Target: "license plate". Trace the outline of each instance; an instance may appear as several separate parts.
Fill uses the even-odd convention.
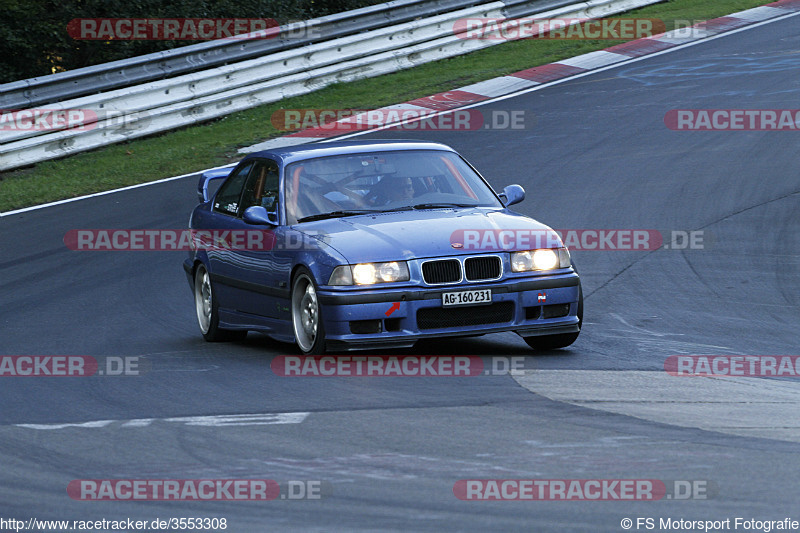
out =
[[[485,289],[483,290],[476,290],[453,292],[447,292],[442,294],[442,303],[443,307],[448,307],[465,305],[490,304],[492,300],[492,293],[490,289]]]

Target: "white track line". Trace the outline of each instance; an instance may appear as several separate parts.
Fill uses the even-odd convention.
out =
[[[86,199],[129,190],[147,186],[154,185],[188,177],[193,176],[206,171],[229,167],[236,164],[227,164],[227,165],[211,168],[149,182],[142,183],[111,190],[91,194],[73,198],[65,199],[44,204],[28,207],[6,212],[0,213],[0,217],[9,216],[40,209],[64,204]]]
[[[218,415],[164,418],[160,419],[102,420],[74,423],[24,424],[14,424],[14,426],[27,429],[46,430],[54,430],[72,428],[87,428],[92,429],[106,427],[112,425],[120,425],[120,427],[131,428],[147,427],[156,422],[164,422],[175,423],[192,426],[217,427],[286,424],[295,424],[302,423],[308,416],[310,412],[292,412],[290,413],[267,413],[236,415]]]

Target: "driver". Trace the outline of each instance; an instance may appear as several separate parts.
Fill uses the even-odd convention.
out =
[[[413,198],[415,192],[412,180],[408,177],[396,178],[383,177],[373,189],[371,195],[371,202],[373,206],[380,206],[400,202],[405,202]]]

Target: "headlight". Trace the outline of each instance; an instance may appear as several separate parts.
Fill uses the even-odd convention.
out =
[[[540,271],[551,270],[557,268],[567,268],[571,265],[571,261],[569,253],[566,248],[560,248],[556,249],[541,249],[518,252],[513,252],[511,255],[512,272]]]
[[[374,284],[377,280],[377,269],[375,264],[368,263],[353,265],[353,279],[356,284]]]
[[[405,281],[410,279],[409,271],[406,262],[384,262],[382,263],[364,263],[353,265],[343,265],[335,268],[329,280],[329,285],[368,285],[378,283]]]

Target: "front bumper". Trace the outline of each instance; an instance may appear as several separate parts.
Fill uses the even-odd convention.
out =
[[[402,347],[412,346],[419,339],[477,335],[500,332],[513,331],[523,336],[547,335],[578,332],[580,328],[577,313],[580,294],[580,278],[575,272],[570,273],[510,279],[496,282],[408,289],[338,290],[323,286],[316,292],[321,303],[327,342],[330,347],[343,350],[354,349]],[[442,293],[447,292],[492,289],[492,304],[449,307],[442,307]]]

